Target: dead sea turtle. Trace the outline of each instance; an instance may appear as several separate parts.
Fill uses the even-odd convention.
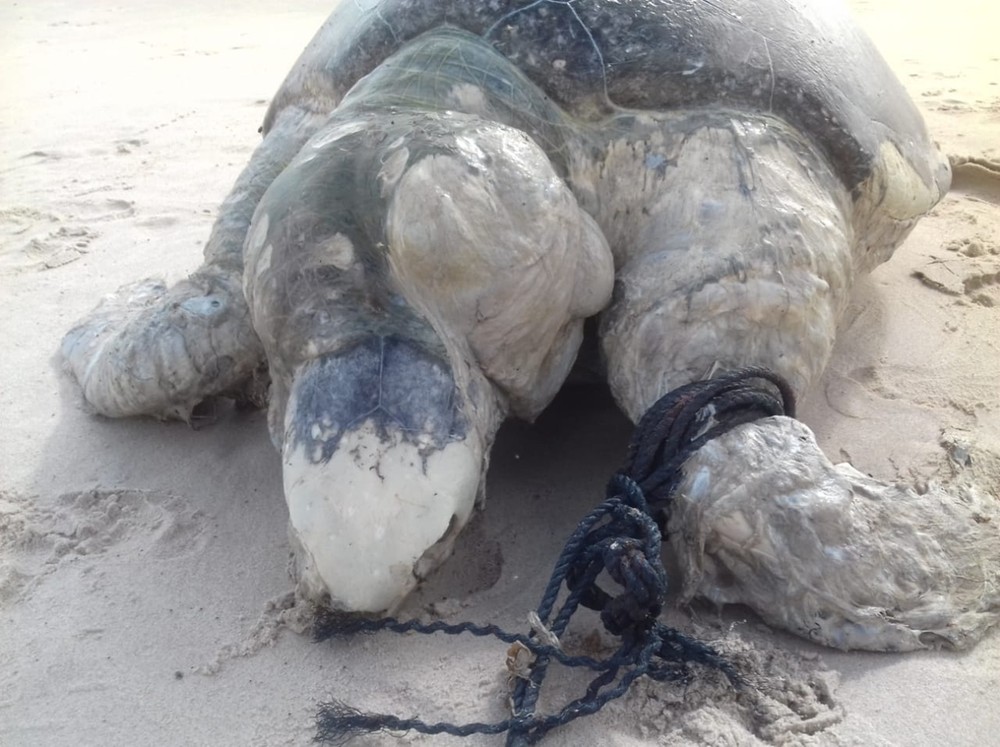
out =
[[[188,419],[197,403],[213,395],[246,396],[267,368],[271,435],[282,456],[291,534],[303,593],[345,610],[391,610],[449,551],[480,497],[494,432],[508,414],[532,420],[550,402],[574,364],[586,319],[599,314],[599,339],[608,382],[622,408],[635,420],[663,393],[680,384],[749,364],[771,368],[802,392],[822,373],[855,275],[883,262],[948,188],[950,173],[903,88],[843,8],[830,2],[666,0],[358,0],[340,4],[297,61],[266,112],[262,142],[220,209],[200,270],[172,288],[146,281],[107,301],[65,337],[62,354],[94,410],[112,417],[147,415]]]

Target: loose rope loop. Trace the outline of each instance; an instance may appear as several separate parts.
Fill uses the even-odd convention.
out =
[[[598,711],[610,701],[622,696],[636,679],[646,676],[658,681],[689,682],[693,664],[722,672],[734,687],[742,687],[742,679],[730,663],[713,648],[659,622],[669,585],[661,559],[662,529],[669,517],[670,498],[681,478],[684,461],[706,442],[741,424],[776,415],[794,416],[794,397],[788,383],[767,369],[747,368],[715,379],[693,383],[666,394],[645,413],[635,430],[623,468],[609,480],[604,501],[580,522],[562,549],[536,612],[545,634],[514,634],[492,625],[429,623],[382,618],[375,621],[326,611],[318,616],[313,630],[316,640],[384,630],[435,634],[487,636],[526,648],[534,659],[527,673],[517,678],[511,698],[513,716],[500,722],[457,724],[400,718],[384,714],[366,714],[335,700],[319,706],[316,742],[341,745],[366,732],[403,730],[458,736],[507,733],[507,747],[535,744],[554,728]],[[616,651],[604,660],[568,655],[555,645],[580,605],[597,611],[606,630],[621,641]],[[551,661],[596,673],[583,694],[552,715],[538,716],[534,711]],[[608,592],[596,583],[603,572],[621,588],[617,593]]]

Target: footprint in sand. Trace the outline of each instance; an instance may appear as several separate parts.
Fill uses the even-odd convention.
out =
[[[117,549],[123,558],[175,558],[199,551],[207,541],[205,515],[177,496],[149,491],[128,491],[92,490],[61,495],[52,506],[41,506],[32,498],[0,492],[0,605],[22,598],[49,575],[68,564]]]
[[[16,207],[0,211],[0,268],[15,271],[44,270],[62,266],[77,260],[87,252],[91,242],[97,237],[97,233],[84,226],[60,225],[63,221],[58,215],[42,212],[25,207]]]
[[[43,237],[31,239],[23,251],[26,261],[38,269],[52,269],[63,266],[75,261],[88,252],[89,244],[97,237],[97,233],[85,227],[74,227],[62,226]]]
[[[119,220],[135,215],[134,202],[118,198],[108,198],[103,200],[70,205],[65,216],[41,212],[23,206],[0,211],[0,268],[16,271],[45,270],[61,267],[78,260],[88,252],[91,244],[100,234],[91,224]],[[104,191],[110,187],[91,191]]]
[[[37,226],[56,223],[60,222],[60,217],[52,213],[44,212],[28,207],[20,206],[10,208],[0,209],[0,243],[6,243],[10,240],[17,240]]]

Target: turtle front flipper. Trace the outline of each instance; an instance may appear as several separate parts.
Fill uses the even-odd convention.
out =
[[[240,396],[263,359],[263,351],[251,327],[238,275],[201,270],[168,290],[163,281],[147,280],[125,287],[104,299],[92,314],[66,334],[60,350],[65,363],[79,383],[86,401],[99,413],[111,418],[144,415],[189,421],[195,406],[210,396],[224,394]]]
[[[582,337],[583,320],[607,304],[613,279],[611,254],[596,224],[582,210],[541,149],[520,130],[460,113],[344,106],[271,186],[255,214],[246,249],[246,292],[254,322],[267,353],[273,386],[269,418],[273,440],[282,452],[285,493],[301,591],[309,597],[343,609],[377,612],[393,609],[448,553],[479,499],[494,433],[509,410],[531,419],[552,399],[571,367]]]
[[[735,395],[704,403],[695,414],[691,402],[664,411],[653,404],[670,389],[748,365],[780,373],[797,393],[804,394],[825,367],[854,271],[889,255],[913,223],[940,195],[936,183],[923,184],[884,154],[869,182],[852,197],[810,143],[781,122],[759,116],[676,115],[663,138],[644,138],[639,147],[611,144],[605,181],[594,190],[596,204],[614,209],[615,200],[635,195],[643,173],[654,188],[631,211],[633,219],[615,223],[622,210],[601,214],[620,265],[614,299],[601,321],[601,340],[613,393],[632,418],[690,416],[675,432],[693,440],[716,434],[685,458],[676,487],[667,499],[669,540],[676,554],[685,597],[700,596],[720,604],[741,603],[757,611],[766,621],[817,642],[844,649],[902,651],[941,646],[965,649],[997,623],[1000,605],[996,591],[1000,570],[997,524],[1000,513],[986,495],[963,485],[917,491],[872,479],[849,466],[829,463],[806,425],[781,415],[744,423]],[[886,217],[873,209],[886,201]]]
[[[205,264],[197,272],[168,289],[162,281],[147,280],[123,287],[108,297],[88,316],[67,333],[60,348],[65,365],[79,383],[88,404],[100,414],[110,417],[145,415],[189,421],[196,405],[215,394],[257,398],[255,373],[263,363],[263,350],[252,328],[248,308],[242,292],[243,245],[252,214],[267,186],[282,170],[326,117],[290,106],[280,113],[221,207],[205,250]]]
[[[821,644],[845,650],[908,651],[930,648],[967,649],[1000,623],[1000,531],[1000,508],[992,496],[970,484],[940,485],[932,482],[917,491],[895,482],[878,481],[845,463],[834,465],[824,456],[808,426],[796,420],[779,416],[741,425],[702,446],[686,462],[672,502],[669,539],[678,559],[684,599],[699,596],[719,604],[742,604],[753,608],[766,622]]]

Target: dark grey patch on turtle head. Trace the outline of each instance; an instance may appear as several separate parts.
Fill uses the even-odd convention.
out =
[[[417,445],[426,455],[466,436],[468,427],[450,368],[440,359],[410,342],[391,336],[367,337],[343,352],[327,355],[305,364],[292,389],[294,418],[286,430],[286,440],[294,446],[302,446],[312,462],[321,463],[329,462],[345,434],[369,422],[373,424],[381,440],[388,441],[397,436]]]

